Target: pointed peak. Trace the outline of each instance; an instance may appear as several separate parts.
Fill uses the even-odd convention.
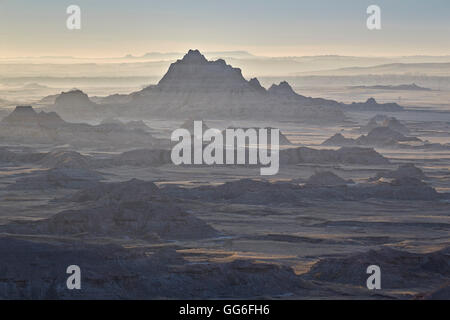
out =
[[[193,90],[198,88],[216,90],[220,87],[229,89],[236,88],[248,85],[248,81],[243,78],[241,70],[226,64],[225,60],[221,59],[214,61],[209,61],[201,54],[199,50],[191,50],[181,59],[171,64],[167,72],[159,82],[156,88],[171,87],[177,90]]]
[[[183,57],[182,61],[184,62],[193,63],[202,63],[207,62],[207,60],[204,55],[201,54],[199,50],[195,49],[195,50],[190,49],[187,54]]]
[[[286,89],[293,90],[289,83],[286,81],[282,81],[281,83],[280,81],[279,87],[282,88]]]
[[[291,94],[296,94],[288,82],[284,81],[283,81],[278,85],[274,84],[269,88],[269,92],[271,93],[278,94],[288,94],[293,95]]]
[[[368,104],[377,104],[376,100],[372,97],[370,98],[365,102]]]
[[[248,81],[250,82],[248,82],[251,87],[260,91],[266,91],[266,89],[262,86],[257,78],[253,78]]]

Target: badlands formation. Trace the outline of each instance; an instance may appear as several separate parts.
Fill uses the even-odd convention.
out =
[[[185,56],[173,63],[159,82],[134,92],[90,97],[82,90],[71,90],[41,99],[38,105],[28,103],[10,110],[2,110],[0,128],[0,299],[171,299],[175,298],[196,299],[313,299],[449,299],[450,182],[449,113],[411,110],[394,102],[355,97],[356,103],[344,103],[329,99],[308,97],[295,92],[299,89],[282,80],[265,88],[261,79],[245,79],[240,69],[230,66],[223,60],[208,61],[198,50],[190,50]],[[259,167],[250,165],[174,165],[171,159],[171,132],[182,127],[193,134],[194,122],[203,120],[203,131],[214,127],[221,132],[228,128],[275,128],[280,130],[279,173],[261,177]],[[66,290],[66,267],[74,263],[82,268],[82,290]],[[378,265],[381,269],[382,289],[371,291],[366,288],[368,265]],[[403,89],[402,93],[417,105],[422,101],[415,96],[423,90]]]

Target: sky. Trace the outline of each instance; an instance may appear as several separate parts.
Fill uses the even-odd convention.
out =
[[[296,56],[333,54],[363,56],[436,55],[450,55],[450,0],[322,0],[307,1],[297,0],[189,0],[126,0],[122,1],[106,0],[0,0],[0,57],[47,56],[106,57],[116,57],[128,54],[141,55],[147,52],[184,52],[191,48],[196,48],[202,51],[219,51],[244,50],[260,56]],[[382,30],[369,31],[366,26],[367,6],[377,4],[381,9]],[[66,28],[67,6],[76,4],[81,8],[81,30],[70,30]]]

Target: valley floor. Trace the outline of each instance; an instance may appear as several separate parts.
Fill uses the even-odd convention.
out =
[[[7,227],[12,223],[21,226],[51,218],[66,210],[85,210],[85,204],[67,200],[80,191],[66,187],[32,188],[25,184],[17,185],[17,180],[47,170],[39,165],[2,163],[0,167],[0,298],[93,298],[273,298],[296,299],[322,298],[407,299],[421,297],[448,297],[450,276],[450,199],[426,201],[371,198],[363,200],[349,200],[304,198],[294,204],[281,201],[256,203],[228,200],[174,197],[163,200],[180,207],[191,216],[199,219],[217,231],[216,236],[194,239],[173,239],[155,236],[146,238],[123,235],[92,235],[84,233],[40,233],[33,227],[27,232],[17,232]],[[293,180],[302,185],[316,171],[330,171],[342,178],[362,182],[382,171],[394,170],[401,164],[410,163],[422,169],[427,178],[426,183],[442,194],[450,191],[450,151],[431,151],[376,149],[392,162],[386,165],[314,164],[282,165],[278,175],[266,179],[273,183]],[[192,189],[201,186],[210,187],[242,179],[261,179],[258,168],[230,167],[178,167],[168,164],[155,167],[120,166],[97,169],[103,176],[102,182],[124,182],[134,178],[154,182],[162,191],[169,186]],[[293,122],[269,123],[273,127],[279,127],[293,143],[321,149],[320,143],[341,129],[350,134],[357,124],[365,122],[371,115],[354,113],[346,126],[332,128],[300,126]],[[407,112],[395,115],[429,139],[449,143],[448,131],[441,127],[450,124],[449,114],[428,113],[424,118],[420,113]],[[68,292],[65,288],[65,268],[71,264],[79,264],[86,276],[87,285],[79,292]],[[366,290],[366,267],[371,264],[379,264],[382,271],[382,290],[377,292]],[[149,120],[147,124],[165,136],[179,123]],[[210,127],[225,128],[230,123],[212,120],[206,122]],[[234,122],[235,126],[266,126],[266,123]],[[98,157],[100,153],[82,149],[76,151]],[[43,147],[34,151],[46,151]]]

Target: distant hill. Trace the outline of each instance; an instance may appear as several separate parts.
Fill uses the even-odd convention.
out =
[[[382,112],[380,111],[389,112],[393,112],[402,111],[405,109],[404,108],[396,103],[383,103],[381,104],[377,102],[374,98],[370,98],[365,102],[354,102],[350,104],[344,104],[342,105],[345,110],[352,111],[371,111]]]
[[[399,63],[385,64],[368,67],[352,67],[328,70],[297,73],[294,75],[345,75],[352,76],[373,74],[372,75],[388,74],[390,75],[397,74],[416,74],[431,75],[438,76],[436,75],[446,76],[450,75],[450,62],[445,63]]]
[[[398,146],[399,143],[404,142],[414,142],[421,143],[422,141],[416,137],[410,137],[406,136],[399,132],[394,130],[387,126],[381,126],[373,129],[366,135],[362,135],[356,139],[348,138],[344,137],[342,134],[338,133],[323,142],[322,145],[329,146],[365,146],[394,147]]]
[[[56,128],[67,123],[64,120],[60,118],[58,114],[54,112],[47,113],[43,111],[38,113],[30,106],[17,106],[13,112],[0,121],[1,125],[16,126],[39,127],[44,126],[48,128]]]
[[[95,106],[96,104],[92,102],[86,94],[80,90],[76,89],[71,91],[63,92],[57,96],[54,103],[59,109],[64,108],[70,109],[91,108]]]
[[[402,91],[402,90],[409,91],[432,91],[430,90],[432,89],[419,86],[414,83],[412,84],[392,85],[384,85],[364,86],[354,86],[349,88],[356,89],[364,89],[383,90],[392,90],[397,91],[395,90]]]
[[[124,57],[125,58],[141,59],[162,60],[174,60],[183,55],[183,53],[177,52],[162,53],[160,52],[150,52],[140,56],[134,56],[130,54]],[[205,55],[211,58],[235,58],[239,59],[254,58],[255,56],[246,51],[216,51],[214,52],[206,52]]]
[[[171,62],[175,61],[184,55],[179,52],[150,52],[142,55],[130,54],[119,57],[96,58],[58,57],[27,57],[4,59],[0,58],[0,74],[4,77],[41,77],[45,75],[49,77],[115,77],[119,76],[124,77],[161,77]],[[228,63],[245,71],[244,75],[250,78],[254,77],[283,76],[305,75],[322,73],[326,75],[336,74],[335,70],[340,70],[344,68],[364,68],[384,65],[403,64],[441,64],[450,63],[450,56],[415,56],[393,57],[372,57],[327,55],[305,56],[283,56],[279,57],[267,56],[258,56],[245,51],[214,51],[204,53],[208,59],[215,60],[220,58],[225,59]],[[39,78],[30,81],[41,81]]]

